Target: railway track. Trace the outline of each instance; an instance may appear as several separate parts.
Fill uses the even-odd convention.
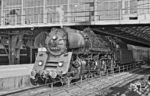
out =
[[[150,75],[150,69],[146,69],[142,70],[138,70],[140,71],[136,74],[130,74],[132,75],[126,78],[120,79],[120,81],[118,80],[111,82],[113,83],[109,85],[109,83],[107,86],[107,83],[104,87],[100,88],[99,86],[99,89],[94,90],[94,88],[92,92],[90,92],[87,90],[86,89],[86,94],[83,95],[86,96],[119,96],[117,95],[112,94],[114,90],[112,90],[113,88],[118,87],[119,89],[123,87],[124,86],[128,87],[127,86],[128,84],[133,81],[141,78],[145,77],[145,75],[143,75],[149,73]],[[83,94],[82,95],[78,95],[78,96],[82,96]],[[124,88],[123,91],[125,91]]]
[[[133,71],[120,73],[118,74],[114,74],[109,76],[105,76],[100,78],[90,78],[85,80],[79,81],[74,83],[69,86],[66,85],[57,87],[58,86],[51,88],[46,85],[38,86],[24,89],[15,91],[13,92],[8,92],[7,94],[3,94],[0,96],[92,96],[91,94],[95,94],[100,93],[98,94],[103,94],[107,93],[105,91],[109,89],[109,88],[118,85],[116,84],[121,84],[122,82],[126,82],[131,81],[137,78],[141,78],[143,76],[137,74],[143,71],[148,69],[136,69]],[[138,73],[136,74],[131,74],[133,73]],[[94,96],[96,95],[92,95]],[[111,81],[112,80],[114,81]]]
[[[89,92],[83,95],[86,96],[91,96],[100,95],[104,95],[105,96],[113,91],[114,90],[109,89],[115,87],[115,86],[119,86],[119,84],[129,82],[134,80],[138,78],[142,78],[144,76],[132,75],[134,76],[130,76],[126,78],[120,79],[122,80],[118,79],[121,81],[116,80],[118,81],[114,81],[107,85],[106,82],[104,86],[102,84],[103,87],[93,91],[92,89],[92,92],[87,91],[85,92]],[[82,96],[83,94],[82,95],[78,95],[78,96]]]
[[[63,87],[65,88],[61,89],[58,91],[51,93],[50,91],[40,94],[32,95],[35,96],[94,96],[96,95],[91,95],[91,93],[94,94],[98,92],[102,92],[100,93],[105,94],[109,92],[104,92],[111,87],[115,86],[116,84],[120,84],[117,82],[124,83],[126,80],[126,82],[130,80],[134,80],[134,79],[143,77],[143,75],[134,74],[126,73],[122,73],[124,74],[115,75],[117,76],[112,76],[105,78],[96,78],[91,80],[87,80],[85,81],[81,84],[72,85],[72,86],[68,88],[69,87]],[[144,70],[139,70],[137,71],[135,72],[137,73],[141,72]],[[113,82],[110,82],[110,80],[113,80]],[[95,89],[95,91],[92,90]]]
[[[125,75],[118,76],[114,78],[113,77],[111,78],[106,79],[106,81],[104,78],[105,81],[98,82],[101,84],[97,84],[96,81],[95,79],[95,81],[93,80],[89,82],[86,83],[91,85],[91,88],[86,88],[88,89],[85,88],[84,92],[82,89],[81,91],[79,90],[75,92],[79,92],[74,94],[75,93],[71,93],[75,95],[72,96],[92,96],[91,94],[97,93],[102,94],[105,96],[106,94],[107,92],[108,94],[108,89],[111,87],[115,86],[116,84],[120,84],[117,82],[124,83],[124,81],[133,80],[136,78],[141,78],[142,76],[135,75],[131,74],[123,74]],[[56,96],[64,96],[62,95],[58,94],[60,95],[53,95]],[[113,79],[113,80],[111,83],[110,80],[111,80]],[[101,79],[97,80],[97,81],[101,81],[99,80]],[[93,83],[94,81],[95,83],[96,84]],[[80,87],[82,87],[81,85]],[[69,95],[71,96],[73,95]],[[92,95],[94,96],[96,95]]]

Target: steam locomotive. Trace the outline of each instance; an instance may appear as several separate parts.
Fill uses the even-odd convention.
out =
[[[82,31],[72,29],[63,27],[65,28],[52,28],[50,33],[46,33],[45,35],[38,36],[35,41],[41,44],[36,44],[40,46],[35,62],[34,66],[32,70],[30,80],[31,78],[31,83],[35,85],[41,83],[47,83],[52,82],[56,80],[60,80],[62,84],[64,84],[68,82],[68,80],[72,80],[76,78],[80,78],[82,76],[81,75],[85,78],[92,76],[101,74],[102,70],[104,73],[107,69],[111,69],[115,66],[119,64],[127,64],[133,62],[133,56],[131,50],[127,50],[127,44],[122,41],[122,40],[115,37],[106,36],[95,34],[90,28],[86,28]]]

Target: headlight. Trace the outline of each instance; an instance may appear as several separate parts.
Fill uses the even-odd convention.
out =
[[[43,65],[43,61],[39,61],[38,65],[41,66]]]
[[[59,62],[58,65],[60,67],[64,66],[63,65],[63,62]]]
[[[54,39],[52,40],[56,40],[57,38],[58,37],[54,35],[52,38]]]
[[[38,48],[38,51],[42,51],[46,52],[48,50],[44,47],[40,48]]]

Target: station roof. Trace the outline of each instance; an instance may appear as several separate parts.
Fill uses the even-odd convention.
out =
[[[89,27],[95,32],[96,32],[96,34],[108,35],[118,37],[125,41],[127,43],[135,45],[140,46],[150,47],[150,25],[148,24],[127,24],[125,25],[68,25],[70,26],[66,25],[65,26],[81,30],[85,30],[83,29]],[[23,28],[19,28],[19,31],[18,28],[14,28],[10,29],[8,27],[7,31],[6,29],[1,29],[0,34],[1,35],[9,35],[7,34],[13,35],[18,34],[20,32],[26,33],[28,36],[26,37],[33,37],[34,34],[37,34],[46,29],[50,29],[50,26],[42,26],[44,27],[34,27],[34,29],[32,29],[32,27]],[[52,27],[59,27],[58,25],[56,26],[51,26]]]
[[[150,26],[148,25],[123,25],[125,26],[121,25],[122,26],[118,25],[120,26],[105,26],[97,27],[93,27],[93,30],[97,32],[95,33],[102,34],[100,33],[105,34],[118,37],[121,38],[127,43],[135,45],[140,46],[150,47]]]
[[[55,2],[51,2],[51,0],[38,0],[38,2],[35,2],[35,0],[28,0],[33,2],[29,2],[26,0],[14,0],[14,2],[9,2],[12,0],[2,0],[2,6],[1,11],[2,9],[1,15],[2,15],[0,19],[1,20],[0,27],[0,35],[15,35],[20,33],[27,34],[27,38],[30,38],[34,36],[31,36],[37,34],[40,32],[47,29],[48,30],[53,27],[59,27],[62,25],[59,23],[63,23],[63,26],[71,27],[82,30],[87,27],[93,28],[91,29],[98,34],[102,34],[114,36],[121,38],[128,43],[129,43],[141,46],[148,46],[150,47],[150,13],[150,4],[149,0],[71,0],[74,2],[70,2],[66,0],[64,1],[66,2],[58,2],[59,3],[64,5],[67,6],[61,9],[58,6],[57,2]],[[60,15],[65,20],[59,20]],[[134,1],[132,2],[127,2],[129,1]],[[55,9],[59,9],[59,11],[57,10]],[[63,13],[63,15],[61,14],[59,13]],[[18,6],[19,3],[19,8]]]
[[[148,24],[127,24],[125,25],[99,25],[87,26],[85,27],[89,27],[97,34],[105,35],[114,36],[120,38],[127,43],[134,45],[146,47],[150,47],[150,25]],[[83,30],[83,28],[86,28],[82,26],[74,26],[72,27],[78,29]]]

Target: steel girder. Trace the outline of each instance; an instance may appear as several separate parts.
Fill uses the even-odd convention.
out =
[[[114,26],[110,26],[108,27],[103,27],[93,28],[93,30],[98,32],[101,33],[109,35],[114,36],[125,39],[131,41],[143,44],[150,46],[150,34],[147,34],[149,33],[145,30],[149,30],[150,32],[150,27],[148,26],[143,26],[145,27],[141,26],[136,26],[138,27],[134,26],[124,26],[118,27]]]

